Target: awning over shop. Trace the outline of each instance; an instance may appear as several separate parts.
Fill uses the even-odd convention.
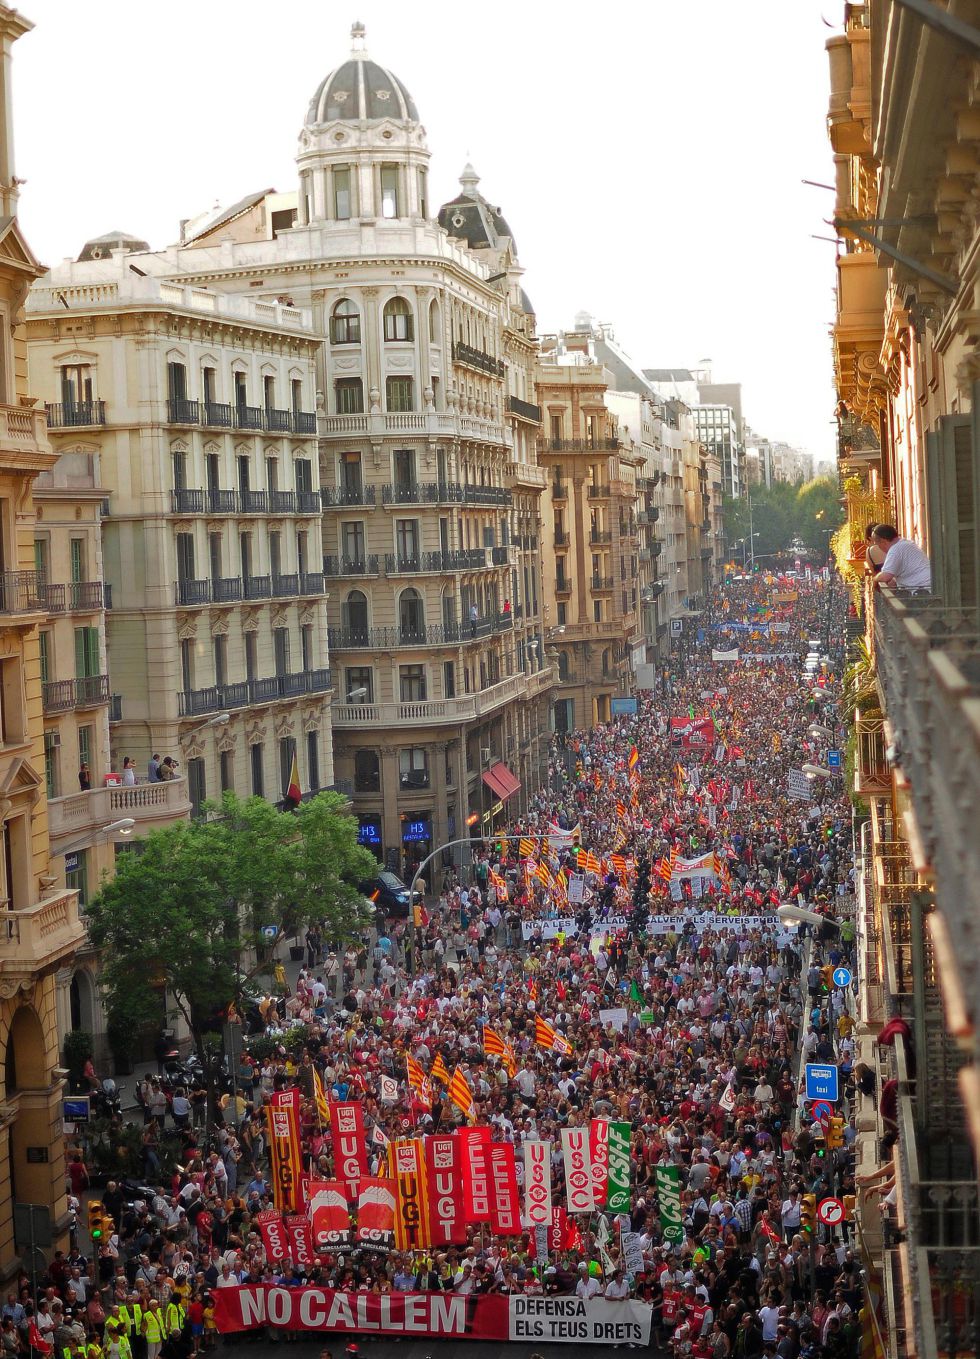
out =
[[[505,801],[520,789],[520,782],[503,762],[498,762],[483,774],[483,780],[501,800]]]

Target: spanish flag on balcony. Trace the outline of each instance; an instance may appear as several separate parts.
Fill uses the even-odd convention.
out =
[[[288,784],[285,796],[285,801],[293,809],[297,808],[302,800],[296,748],[293,752]]]

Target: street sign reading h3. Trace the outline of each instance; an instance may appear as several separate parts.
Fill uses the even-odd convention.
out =
[[[805,1069],[805,1096],[807,1100],[825,1100],[835,1104],[839,1098],[838,1069],[837,1065],[824,1065],[807,1063]]]
[[[845,988],[850,985],[852,978],[850,970],[845,967],[838,967],[833,971],[832,978],[835,987],[841,988]]]

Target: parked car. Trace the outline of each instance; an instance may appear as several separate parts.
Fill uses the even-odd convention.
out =
[[[398,919],[408,918],[409,912],[409,888],[397,875],[388,870],[383,870],[375,877],[361,883],[359,889],[374,905],[379,914]],[[420,898],[422,894],[416,891],[416,899]]]

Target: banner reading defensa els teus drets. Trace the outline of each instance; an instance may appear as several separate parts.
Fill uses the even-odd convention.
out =
[[[227,1334],[270,1326],[274,1329],[362,1334],[377,1333],[471,1340],[648,1345],[651,1327],[651,1306],[631,1301],[582,1300],[574,1297],[482,1296],[430,1293],[371,1294],[342,1292],[315,1287],[287,1288],[269,1284],[252,1284],[214,1291],[217,1331]]]

